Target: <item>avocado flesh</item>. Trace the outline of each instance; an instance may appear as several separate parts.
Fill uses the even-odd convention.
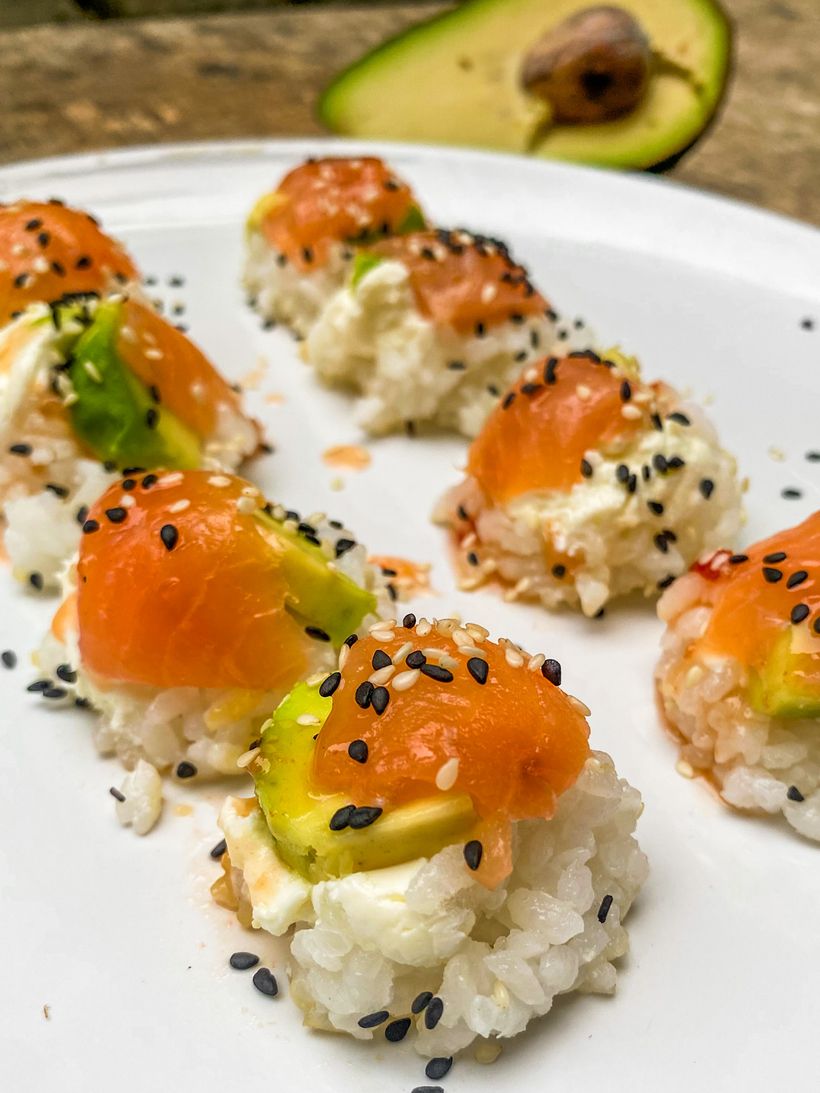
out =
[[[651,167],[685,150],[703,130],[717,108],[728,75],[731,37],[728,23],[716,0],[624,0],[619,6],[637,18],[659,59],[643,98],[635,109],[620,119],[592,125],[550,125],[550,106],[519,87],[519,76],[524,56],[544,33],[591,4],[581,0],[470,0],[456,9],[417,26],[392,39],[343,72],[326,91],[319,106],[320,119],[333,131],[354,136],[465,145],[615,167]]]
[[[278,568],[288,587],[286,606],[288,612],[304,626],[315,626],[325,631],[335,646],[341,645],[348,636],[356,631],[366,616],[375,612],[377,608],[376,597],[329,563],[322,549],[263,510],[259,510],[255,515],[271,548],[277,553]]]
[[[320,795],[308,789],[316,735],[332,709],[332,698],[321,698],[316,687],[301,682],[285,698],[263,730],[259,755],[251,765],[257,798],[282,861],[313,883],[359,871],[378,869],[429,856],[465,837],[478,821],[469,796],[444,793],[388,810],[367,828],[331,831],[329,821],[337,810],[353,802],[342,794]],[[319,722],[302,726],[296,718],[312,714]]]
[[[820,680],[816,665],[816,656],[794,650],[794,631],[786,631],[775,643],[763,667],[751,676],[749,688],[749,700],[754,709],[769,716],[787,718],[820,718]]]
[[[117,354],[116,343],[122,320],[122,305],[117,302],[105,302],[96,309],[92,323],[79,338],[72,349],[68,374],[76,400],[70,404],[69,412],[75,433],[100,459],[123,465],[192,469],[201,465],[201,451],[198,437],[174,415],[154,402],[148,391]],[[147,424],[151,409],[157,414],[154,427]]]

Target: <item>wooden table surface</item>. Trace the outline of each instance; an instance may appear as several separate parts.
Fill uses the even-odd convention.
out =
[[[298,6],[249,13],[178,18],[73,23],[0,31],[0,162],[134,144],[202,139],[316,134],[322,131],[312,114],[317,93],[335,71],[390,34],[447,6],[436,1],[413,5],[350,7]],[[670,173],[673,178],[778,210],[820,225],[820,0],[726,0],[737,29],[734,81],[720,118],[703,140]]]

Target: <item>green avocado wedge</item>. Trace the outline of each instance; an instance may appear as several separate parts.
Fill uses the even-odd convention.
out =
[[[330,821],[335,812],[353,802],[342,794],[319,795],[310,791],[310,775],[316,735],[332,709],[333,699],[320,696],[317,686],[301,683],[285,698],[263,730],[259,753],[249,768],[254,778],[256,795],[281,859],[312,883],[358,871],[382,868],[429,856],[448,845],[462,840],[478,821],[469,796],[444,793],[386,811],[373,823],[360,829],[331,830]],[[299,719],[317,719],[308,725],[298,723]]]
[[[765,664],[759,672],[753,674],[749,688],[749,699],[752,706],[758,711],[771,716],[791,719],[820,717],[820,692],[810,676],[813,657],[793,650],[794,633],[790,630],[783,633],[771,650]]]
[[[357,630],[366,616],[375,612],[377,608],[376,596],[359,585],[336,567],[330,565],[321,547],[313,544],[263,510],[258,510],[255,516],[272,549],[277,553],[279,566],[289,589],[286,605],[288,611],[303,626],[314,626],[324,630],[336,647],[340,646],[348,636]]]
[[[648,39],[653,61],[646,89],[636,107],[614,120],[580,124],[553,123],[549,103],[522,88],[520,77],[524,59],[542,35],[591,6],[581,0],[469,0],[455,9],[413,27],[374,50],[340,74],[319,99],[319,119],[332,131],[354,137],[462,145],[618,168],[653,168],[681,155],[701,135],[716,112],[728,80],[731,55],[731,25],[716,0],[624,0],[618,7],[635,18]]]
[[[122,318],[122,305],[116,301],[106,301],[97,307],[92,321],[73,346],[67,371],[74,397],[69,410],[73,427],[77,435],[100,460],[112,462],[120,466],[133,465],[174,469],[193,469],[201,464],[200,443],[195,434],[167,410],[156,405],[148,390],[119,357],[116,346]]]

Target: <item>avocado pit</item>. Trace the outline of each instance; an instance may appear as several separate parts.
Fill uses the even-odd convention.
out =
[[[547,102],[554,122],[566,124],[589,124],[609,121],[628,113],[638,105],[646,92],[652,71],[653,55],[649,40],[637,20],[627,12],[615,6],[601,5],[579,11],[544,34],[525,55],[520,76],[522,87],[531,94]]]

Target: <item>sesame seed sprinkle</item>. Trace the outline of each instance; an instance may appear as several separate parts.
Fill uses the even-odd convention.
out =
[[[598,921],[602,924],[605,923],[613,901],[612,895],[608,894],[603,897],[597,914]]]
[[[177,546],[179,535],[178,531],[175,525],[169,523],[162,526],[160,530],[160,538],[166,550],[170,552]]]
[[[463,853],[466,864],[471,871],[475,871],[479,868],[483,855],[483,845],[479,840],[473,839],[466,843]]]

